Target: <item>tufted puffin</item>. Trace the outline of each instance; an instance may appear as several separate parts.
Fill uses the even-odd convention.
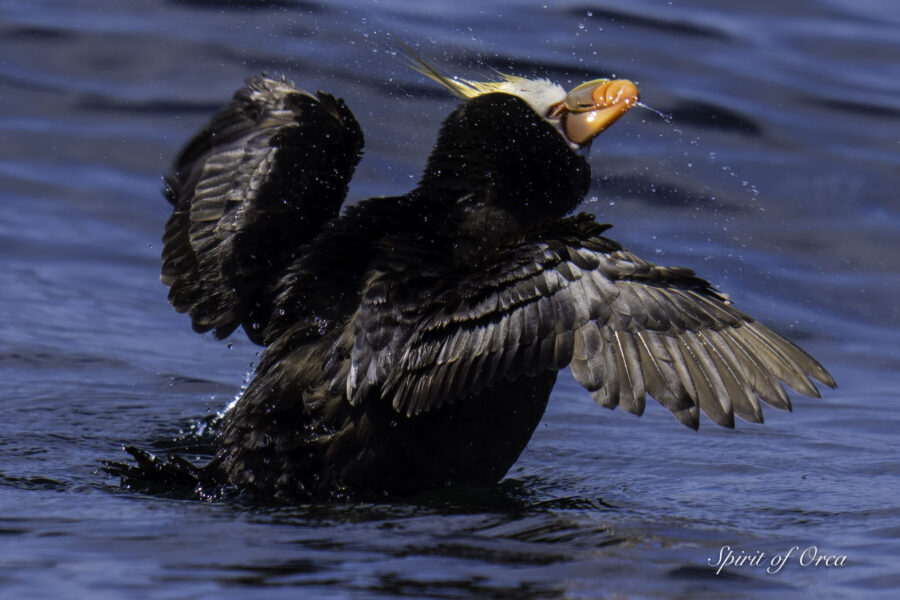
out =
[[[642,414],[648,394],[669,409],[682,424],[697,429],[701,411],[720,426],[734,427],[735,417],[762,422],[761,401],[783,410],[791,407],[782,382],[804,395],[820,396],[810,377],[833,388],[834,378],[809,354],[735,308],[729,299],[687,268],[657,266],[623,249],[589,213],[573,214],[589,189],[590,167],[584,156],[595,137],[638,103],[638,88],[628,80],[593,80],[568,90],[547,80],[501,75],[491,83],[445,77],[416,57],[416,68],[460,98],[461,103],[444,121],[418,187],[401,196],[371,198],[342,208],[349,181],[363,149],[363,130],[343,100],[323,92],[307,93],[282,77],[255,76],[185,145],[166,181],[165,195],[174,208],[165,229],[161,276],[175,310],[189,315],[194,329],[225,339],[239,327],[264,350],[248,388],[220,419],[212,461],[200,467],[178,456],[163,458],[129,447],[137,463],[107,465],[128,486],[182,487],[194,496],[210,498],[231,489],[285,502],[407,495],[447,485],[492,485],[501,479],[521,454],[542,417],[560,368],[567,367],[599,406]]]

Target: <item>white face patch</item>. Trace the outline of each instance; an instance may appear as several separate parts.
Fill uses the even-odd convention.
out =
[[[578,145],[570,141],[562,130],[560,119],[561,112],[556,112],[555,116],[550,116],[551,109],[564,101],[568,95],[565,89],[547,79],[537,79],[533,80],[504,74],[505,81],[494,84],[496,87],[493,91],[505,93],[519,97],[523,100],[540,116],[550,123],[560,134],[573,150],[579,149]]]
[[[490,93],[504,93],[515,96],[526,102],[533,111],[551,124],[563,137],[572,149],[578,149],[578,145],[571,142],[562,130],[559,117],[562,113],[558,111],[551,117],[551,109],[566,101],[567,93],[563,87],[547,79],[531,79],[505,74],[500,74],[503,80],[492,82],[478,82],[461,79],[446,80],[451,84],[444,83],[457,95],[466,98],[471,98]]]
[[[565,100],[567,93],[561,86],[546,79],[539,79],[531,80],[523,78],[509,76],[508,80],[496,83],[492,91],[505,93],[519,97],[527,103],[539,115],[546,118],[551,108]]]
[[[403,45],[413,61],[412,67],[419,72],[440,83],[458,97],[468,99],[491,93],[505,93],[521,98],[540,116],[554,126],[573,149],[580,148],[577,144],[572,143],[562,130],[558,111],[553,117],[549,116],[552,108],[564,102],[567,97],[567,92],[563,87],[546,79],[531,79],[497,72],[500,81],[480,82],[455,77],[451,78],[443,76],[409,48]]]

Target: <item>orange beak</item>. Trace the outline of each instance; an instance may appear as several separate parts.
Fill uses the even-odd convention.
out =
[[[562,125],[565,135],[572,143],[580,146],[589,142],[637,104],[639,100],[639,92],[636,85],[628,80],[613,80],[599,79],[582,84],[570,91],[562,104],[557,110],[565,109],[565,113],[562,117]]]

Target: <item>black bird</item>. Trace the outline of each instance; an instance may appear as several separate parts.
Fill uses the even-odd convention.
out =
[[[777,408],[791,408],[782,381],[804,395],[819,396],[810,376],[833,388],[834,379],[807,353],[734,308],[728,299],[687,268],[659,267],[622,249],[588,213],[571,215],[588,191],[591,169],[582,154],[596,136],[638,102],[638,89],[629,81],[594,80],[568,91],[548,81],[507,76],[490,83],[445,78],[420,60],[417,68],[464,100],[445,120],[419,186],[403,196],[371,198],[341,209],[349,181],[363,149],[362,129],[343,101],[323,92],[307,93],[283,78],[255,77],[183,148],[164,192],[174,208],[165,230],[162,275],[175,310],[190,314],[194,330],[225,338],[239,327],[265,349],[249,387],[221,419],[211,463],[198,467],[177,456],[161,460],[131,447],[137,465],[110,464],[126,485],[187,486],[193,494],[208,497],[230,488],[288,501],[406,494],[452,484],[491,485],[503,477],[525,447],[542,416],[559,370],[567,366],[599,405],[642,414],[648,394],[672,411],[679,421],[696,430],[701,409],[717,424],[733,428],[735,415],[761,423],[761,400]]]

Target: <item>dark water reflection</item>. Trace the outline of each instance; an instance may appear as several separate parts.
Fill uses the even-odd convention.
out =
[[[900,112],[900,14],[888,3],[837,0],[793,3],[637,2],[608,7],[581,2],[448,4],[160,1],[0,2],[0,255],[0,376],[5,384],[0,399],[0,587],[3,597],[101,598],[390,597],[503,598],[883,596],[900,587],[900,456],[898,451],[900,370],[900,240],[898,116]],[[98,472],[100,459],[120,457],[123,443],[176,448],[238,393],[257,350],[238,336],[230,346],[192,334],[186,320],[169,309],[158,278],[159,240],[167,208],[159,193],[161,175],[182,142],[246,77],[258,71],[284,72],[302,85],[343,95],[367,131],[367,151],[351,190],[351,199],[406,190],[415,183],[440,122],[454,102],[395,57],[386,32],[398,32],[446,71],[477,76],[492,68],[571,82],[612,74],[638,80],[646,103],[674,118],[670,124],[648,111],[632,113],[596,143],[591,156],[596,184],[585,208],[616,224],[611,235],[648,259],[695,268],[736,299],[738,305],[801,343],[827,365],[842,386],[821,400],[795,399],[795,415],[768,411],[766,425],[688,432],[655,404],[642,419],[599,410],[565,373],[537,434],[505,482],[489,490],[444,490],[400,504],[284,507],[189,502],[128,494]],[[772,555],[796,546],[849,557],[844,568],[804,567],[794,560],[776,576],[749,565],[716,574],[707,564],[724,546]]]

